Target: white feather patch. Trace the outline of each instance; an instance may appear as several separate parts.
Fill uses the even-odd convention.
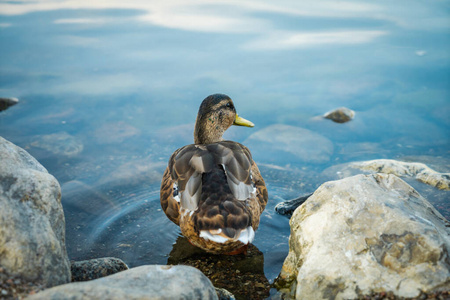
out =
[[[178,193],[175,197],[173,197],[179,204],[180,202],[180,198]]]
[[[198,208],[198,203],[200,198],[202,186],[201,181],[201,174],[196,172],[194,172],[187,182],[185,190],[181,192],[181,202],[180,202],[182,207],[189,210],[194,211]]]
[[[211,234],[208,230],[201,230],[199,236],[206,240],[210,240],[219,243],[224,243],[228,241],[228,239],[222,236],[218,235]]]
[[[223,231],[220,229],[214,231],[218,233],[216,234],[215,234],[208,230],[201,230],[199,236],[207,240],[213,241],[219,243],[224,243],[228,241],[229,240],[235,241],[237,240],[243,243],[243,244],[247,244],[251,243],[254,239],[255,235],[254,229],[250,225],[249,227],[245,229],[240,232],[238,237],[234,239],[232,238],[227,238],[221,235],[218,235]]]
[[[175,194],[177,195],[172,197],[175,199],[179,204],[180,202],[180,197],[178,189],[178,187],[177,183],[174,183],[173,186],[173,194]]]
[[[239,236],[237,240],[241,241],[243,244],[247,244],[252,242],[254,238],[255,234],[255,233],[252,227],[250,225],[248,228],[241,231]]]

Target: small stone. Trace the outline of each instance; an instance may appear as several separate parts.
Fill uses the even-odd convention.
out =
[[[354,111],[345,107],[342,107],[328,112],[324,114],[324,118],[330,119],[338,123],[345,123],[353,119],[355,115]]]
[[[17,104],[20,101],[16,98],[5,98],[1,97],[0,100],[0,111],[6,110],[8,108],[12,106]]]
[[[216,288],[215,287],[218,298],[218,300],[235,300],[235,296],[227,290],[222,288]]]
[[[290,217],[292,215],[296,208],[303,204],[312,194],[307,194],[309,195],[302,196],[298,198],[281,202],[276,205],[275,210],[278,214],[285,215]]]
[[[88,260],[71,262],[72,282],[81,281],[87,281],[111,275],[128,269],[128,267],[121,259],[110,257],[105,258],[100,258]]]

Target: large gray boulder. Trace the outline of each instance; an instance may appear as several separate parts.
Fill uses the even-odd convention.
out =
[[[351,299],[382,292],[391,293],[400,297],[416,297],[421,294],[450,289],[450,241],[449,222],[425,199],[410,186],[395,175],[381,174],[352,176],[341,180],[324,183],[303,205],[296,209],[290,221],[291,231],[289,254],[284,263],[279,282],[298,299]]]
[[[218,299],[215,289],[207,277],[197,269],[187,266],[172,266],[148,265],[135,268],[95,280],[82,282],[76,282],[55,287],[45,290],[26,299],[31,300],[67,299],[76,300],[84,299],[95,300],[135,299],[144,300],[149,299]]]
[[[61,196],[60,186],[57,181],[43,166],[24,150],[0,137],[0,270],[10,276],[19,277],[30,283],[47,287],[70,282],[70,266],[65,245],[65,220],[60,200]]]

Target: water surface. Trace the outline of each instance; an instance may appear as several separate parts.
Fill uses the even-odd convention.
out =
[[[422,161],[441,172],[450,171],[450,88],[450,5],[444,1],[379,1],[372,3],[361,1],[277,1],[169,1],[99,1],[58,1],[0,1],[0,96],[19,97],[19,104],[0,114],[0,135],[29,151],[58,179],[62,187],[62,200],[66,216],[68,254],[74,260],[111,256],[122,258],[128,265],[165,264],[180,232],[165,216],[159,205],[160,180],[170,154],[177,148],[193,142],[192,132],[198,106],[207,95],[220,92],[232,97],[240,115],[254,122],[255,128],[231,128],[226,134],[227,138],[251,145],[251,134],[275,124],[283,124],[307,129],[329,141],[325,159],[313,160],[314,155],[323,150],[324,144],[293,144],[288,147],[308,149],[311,160],[304,160],[294,156],[273,154],[274,144],[250,148],[269,188],[270,201],[263,215],[254,244],[264,255],[264,273],[271,283],[277,276],[288,250],[289,220],[275,213],[273,208],[278,202],[314,191],[321,183],[332,178],[323,170],[350,161],[383,158]],[[449,194],[408,180],[448,218]],[[357,111],[355,119],[342,125],[315,117],[342,105]]]

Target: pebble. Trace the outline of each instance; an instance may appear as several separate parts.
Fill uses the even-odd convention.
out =
[[[16,98],[10,98],[0,97],[0,111],[6,110],[8,108],[18,103],[20,101]]]
[[[345,107],[342,107],[328,112],[324,114],[324,118],[330,119],[335,122],[340,123],[345,123],[353,119],[355,115],[354,111],[350,109]]]
[[[112,257],[108,257],[104,258],[100,258],[88,260],[71,262],[72,282],[81,281],[86,281],[95,279],[103,277],[117,273],[128,269],[128,266],[120,259]]]

